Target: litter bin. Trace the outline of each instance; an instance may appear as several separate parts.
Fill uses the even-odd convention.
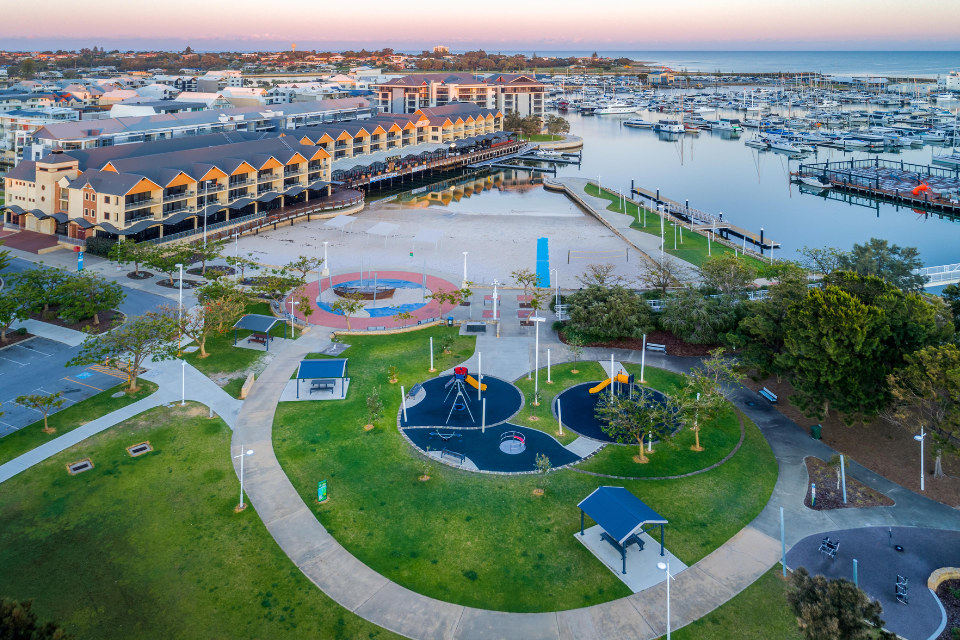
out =
[[[447,319],[447,326],[450,327],[454,326],[454,319],[452,316],[448,316]]]
[[[811,426],[811,435],[813,439],[817,440],[821,440],[821,426],[822,425],[819,424]]]

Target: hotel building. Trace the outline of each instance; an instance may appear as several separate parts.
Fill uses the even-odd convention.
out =
[[[482,108],[494,109],[507,113],[515,112],[522,116],[543,115],[546,86],[531,75],[519,74],[498,74],[483,78],[467,73],[438,73],[410,75],[370,86],[380,111],[386,113],[413,113],[420,109],[442,106],[452,102],[471,102]]]

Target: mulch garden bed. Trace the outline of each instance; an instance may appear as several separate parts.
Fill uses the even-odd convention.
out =
[[[668,355],[681,356],[707,356],[711,350],[715,349],[722,345],[696,345],[687,343],[675,336],[670,331],[654,331],[647,334],[647,343],[664,344]],[[593,342],[583,345],[587,347],[600,347],[607,348],[641,350],[643,346],[643,338],[628,338],[603,342]],[[559,337],[562,342],[567,342],[563,331],[559,331]]]
[[[834,410],[824,420],[810,419],[790,403],[789,398],[797,392],[787,380],[777,381],[775,376],[759,382],[746,378],[742,383],[755,392],[765,387],[778,396],[778,403],[773,406],[785,416],[796,423],[809,435],[811,425],[822,424],[821,436],[824,443],[874,472],[916,493],[920,493],[919,467],[920,447],[913,439],[913,434],[878,417],[867,423],[856,423],[848,427]],[[947,478],[933,478],[934,460],[930,446],[924,448],[924,467],[927,473],[923,495],[955,508],[960,508],[960,457],[949,453],[943,455],[942,465]],[[758,403],[768,403],[765,399],[757,397]]]
[[[857,508],[881,506],[894,506],[894,500],[848,476],[846,479],[847,503],[843,504],[843,497],[842,486],[838,489],[836,470],[832,465],[815,457],[806,457],[805,462],[809,477],[808,490],[804,500],[804,505],[815,510],[826,510],[846,508]],[[816,484],[817,489],[816,506],[811,506],[811,491],[809,484]]]
[[[35,335],[28,333],[22,333],[22,334],[12,330],[8,330],[6,334],[6,341],[0,341],[0,349],[11,346],[20,342],[33,338]]]
[[[167,277],[156,281],[156,284],[163,287],[173,289],[179,289],[180,285],[180,281],[177,277],[174,280],[172,285]],[[183,289],[191,289],[207,284],[203,281],[197,280],[183,279]]]
[[[947,619],[947,623],[944,630],[937,638],[937,640],[956,640],[960,635],[960,580],[946,580],[939,585],[936,592],[946,612]],[[956,634],[952,631],[956,628]]]
[[[192,268],[187,270],[187,273],[194,275],[202,275],[205,277],[217,277],[229,275],[235,275],[236,272],[234,268],[227,266],[212,266],[208,265],[206,268],[206,274],[203,274],[201,267]]]
[[[132,271],[127,273],[127,277],[134,280],[145,280],[154,277],[154,274],[143,270],[138,271],[140,272]]]
[[[99,325],[94,324],[94,318],[89,318],[73,324],[69,323],[58,317],[57,311],[56,307],[51,306],[49,311],[46,314],[42,313],[33,315],[32,319],[41,321],[58,326],[79,331],[85,331],[94,334],[99,334],[108,331],[114,327],[114,323],[121,323],[125,321],[125,315],[117,310],[113,310],[103,311],[98,314],[99,320]]]

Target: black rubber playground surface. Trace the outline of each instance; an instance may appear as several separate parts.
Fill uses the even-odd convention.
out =
[[[552,409],[554,416],[558,414],[558,403],[564,426],[578,434],[602,442],[612,443],[616,441],[603,431],[601,423],[596,417],[595,408],[602,393],[610,394],[609,387],[595,394],[590,394],[588,390],[599,384],[601,380],[576,385],[563,391],[555,398]],[[663,394],[655,390],[644,387],[647,391],[652,393],[658,402],[662,403],[667,400]],[[618,385],[623,392],[627,390],[627,385]],[[634,384],[635,392],[642,387]]]
[[[526,472],[535,470],[535,459],[537,454],[542,454],[548,457],[553,467],[557,467],[577,461],[581,458],[565,448],[556,440],[547,434],[536,430],[505,423],[493,428],[488,427],[483,433],[480,429],[412,428],[403,429],[404,433],[422,450],[438,451],[444,449],[464,455],[481,470],[503,472]],[[522,453],[512,454],[504,453],[499,446],[503,434],[511,431],[519,432],[525,438],[525,449]],[[445,441],[438,436],[437,431],[446,435],[453,432],[457,434]]]
[[[447,395],[451,388],[443,387],[453,376],[441,376],[422,383],[423,389],[427,392],[425,398],[414,406],[407,409],[407,421],[404,421],[401,413],[401,426],[481,427],[482,411],[481,401],[477,399],[477,389],[465,384],[468,408],[474,417],[472,422],[466,410],[454,411],[447,422],[456,391]],[[489,426],[504,422],[513,417],[523,406],[523,397],[519,390],[511,384],[499,378],[483,375],[483,383],[487,385],[487,389],[481,396],[486,399],[486,425]],[[471,372],[475,379],[477,373]]]
[[[896,527],[892,529],[892,544],[902,546],[904,551],[897,551],[891,546],[887,527],[870,527],[829,532],[808,536],[797,543],[787,554],[787,565],[792,569],[803,566],[813,575],[821,574],[832,579],[843,577],[852,581],[853,560],[858,559],[858,584],[867,594],[881,603],[883,608],[881,616],[885,621],[887,629],[909,640],[927,640],[938,628],[942,619],[940,607],[931,591],[927,587],[927,579],[933,571],[939,568],[960,566],[960,532],[908,527]],[[908,605],[901,604],[895,597],[895,585],[897,574],[907,578]],[[841,543],[834,560],[818,551],[824,536]]]

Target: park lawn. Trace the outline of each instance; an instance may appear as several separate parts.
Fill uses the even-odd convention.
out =
[[[696,266],[700,266],[712,255],[734,253],[734,249],[728,247],[717,242],[708,242],[707,237],[686,229],[681,240],[679,232],[671,228],[669,221],[665,230],[666,237],[664,249],[666,253]],[[619,203],[619,198],[606,191],[601,192],[595,185],[589,184],[585,187],[585,192],[589,195],[609,200],[608,210],[627,214],[634,218],[631,228],[656,236],[660,235],[660,217],[656,212],[628,201],[625,210]],[[747,262],[756,268],[760,268],[766,264],[750,256],[746,256]],[[675,232],[677,233],[676,244],[672,237]]]
[[[138,380],[139,390],[133,393],[126,393],[120,398],[111,398],[112,394],[123,390],[128,386],[125,382],[103,391],[80,402],[72,404],[48,417],[49,426],[56,429],[56,433],[48,434],[42,431],[44,424],[42,419],[10,434],[0,439],[0,465],[7,462],[85,424],[140,400],[154,393],[158,388],[157,384],[141,378]]]
[[[533,142],[552,142],[561,140],[565,137],[563,135],[551,134],[534,134],[530,136],[521,136],[522,140],[527,140]]]
[[[327,530],[356,557],[379,573],[414,591],[452,603],[502,611],[531,612],[571,609],[627,596],[631,591],[573,537],[581,522],[577,503],[607,480],[569,470],[537,475],[504,476],[463,471],[428,460],[412,448],[396,429],[399,393],[383,393],[387,411],[374,430],[365,432],[367,394],[376,385],[386,386],[386,368],[394,363],[406,388],[428,376],[424,331],[415,334],[350,338],[354,345],[343,356],[349,357],[353,379],[348,398],[342,402],[280,404],[273,428],[274,446],[284,471]],[[666,481],[619,481],[669,520],[666,536],[667,547],[687,564],[695,563],[729,539],[760,512],[771,495],[778,474],[774,456],[756,426],[749,423],[745,443],[736,456],[717,469],[690,478]],[[316,503],[317,481],[328,480],[330,501],[322,505]],[[458,355],[461,362],[473,352],[468,348]],[[545,488],[544,496],[532,495],[535,488]],[[426,471],[429,481],[418,480]]]
[[[746,589],[729,601],[709,614],[680,629],[672,631],[672,639],[681,640],[802,640],[803,636],[799,631],[795,615],[785,599],[787,583],[782,577],[779,563]]]
[[[223,336],[211,335],[206,342],[207,358],[200,358],[199,351],[184,354],[185,360],[209,377],[245,378],[247,370],[256,366],[265,354],[265,351],[246,349],[234,346],[234,332],[231,328]],[[252,302],[246,305],[244,313],[249,314],[271,315],[269,303],[259,302]],[[284,338],[284,325],[278,324],[271,329],[270,334],[275,337]],[[246,330],[241,330],[237,332],[237,343],[244,341],[253,332]],[[291,330],[288,321],[286,327],[286,337],[291,338]],[[297,340],[301,335],[299,329],[296,334]]]
[[[301,573],[276,544],[253,508],[234,514],[240,487],[229,458],[231,431],[220,418],[208,419],[206,407],[192,402],[185,407],[156,408],[82,442],[0,485],[0,594],[18,599],[32,599],[39,618],[59,621],[79,639],[222,638],[396,638],[393,634],[366,622],[331,601]],[[71,478],[63,465],[89,457],[96,467]],[[155,451],[131,459],[124,447],[148,440]]]
[[[551,366],[552,384],[547,384],[547,376],[546,367],[540,370],[539,388],[541,395],[541,405],[535,409],[532,405],[534,390],[534,380],[523,377],[514,383],[524,393],[525,405],[518,415],[510,421],[515,424],[540,430],[550,434],[566,446],[580,436],[566,428],[563,436],[558,435],[558,424],[552,410],[554,399],[560,392],[572,386],[582,383],[606,378],[606,373],[596,361],[588,360],[577,363],[578,374],[570,373],[574,366],[572,362]],[[533,421],[534,409],[539,420]]]

